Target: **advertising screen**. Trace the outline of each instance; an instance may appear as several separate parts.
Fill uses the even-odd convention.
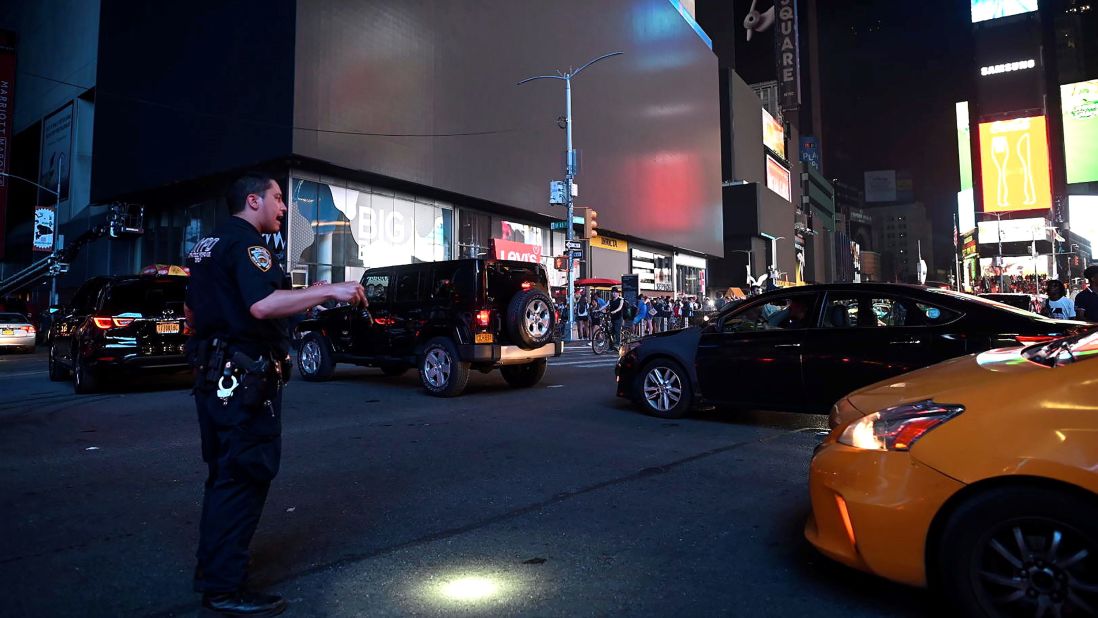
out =
[[[1068,197],[1069,203],[1069,219],[1072,232],[1084,237],[1091,243],[1093,247],[1098,247],[1098,196],[1086,195],[1073,195]]]
[[[766,155],[766,181],[767,187],[788,201],[791,201],[791,192],[790,171],[770,155]]]
[[[1051,208],[1051,186],[1046,121],[1043,115],[979,124],[979,139],[982,170],[982,212],[1002,212],[1047,209]]]
[[[1034,11],[1038,11],[1038,0],[971,0],[971,21],[975,23]]]
[[[784,160],[786,157],[785,142],[783,125],[766,111],[766,109],[762,109],[763,129],[763,139],[764,145]]]
[[[969,110],[968,101],[956,103],[956,117],[960,179],[960,187],[961,191],[973,189]]]
[[[978,225],[978,236],[980,244],[997,244],[1001,238],[1001,242],[1030,242],[1034,240],[1042,241],[1049,239],[1049,233],[1046,229],[1049,221],[1041,217],[1034,218],[1018,219],[1009,220],[1005,219],[999,220],[993,219],[986,221],[980,221]]]
[[[1077,183],[1098,181],[1098,79],[1060,86],[1063,115],[1064,139],[1068,183]]]
[[[876,170],[864,172],[865,186],[865,200],[867,203],[876,202],[893,202],[897,200],[897,182],[895,170]]]

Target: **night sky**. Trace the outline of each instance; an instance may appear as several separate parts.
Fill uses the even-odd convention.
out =
[[[935,267],[949,268],[952,254],[952,218],[959,186],[954,103],[966,99],[970,84],[971,48],[969,2],[961,0],[922,0],[915,2],[892,0],[819,0],[820,50],[824,131],[822,140],[825,174],[861,186],[864,171],[876,169],[906,169],[912,172],[915,198],[925,203],[935,222]]]

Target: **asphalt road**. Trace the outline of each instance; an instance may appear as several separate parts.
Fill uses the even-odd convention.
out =
[[[647,417],[614,396],[613,358],[595,357],[586,349],[568,349],[533,390],[512,390],[497,373],[473,375],[466,395],[446,401],[423,395],[414,372],[389,379],[376,370],[343,366],[329,383],[291,382],[284,403],[284,458],[253,545],[253,585],[284,594],[292,603],[287,616],[521,615],[552,616],[792,616],[921,616],[933,611],[926,594],[844,568],[816,554],[803,539],[802,528],[808,509],[806,468],[823,416],[715,411],[673,422]],[[6,616],[196,615],[200,599],[190,589],[203,477],[196,418],[185,379],[136,380],[102,394],[76,397],[69,384],[47,381],[44,355],[0,355],[0,523],[0,584]],[[468,578],[482,595],[478,600],[454,598],[451,582]]]

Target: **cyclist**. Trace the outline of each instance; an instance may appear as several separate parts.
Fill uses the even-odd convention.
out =
[[[611,348],[616,349],[620,346],[621,334],[623,323],[623,318],[624,300],[621,296],[620,291],[616,286],[611,289],[611,299],[607,305],[602,310],[607,314],[610,319],[610,331],[609,333]]]

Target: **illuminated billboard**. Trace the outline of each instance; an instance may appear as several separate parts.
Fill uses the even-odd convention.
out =
[[[783,125],[769,114],[766,109],[762,109],[763,139],[764,145],[783,159],[786,159],[785,139]]]
[[[1098,196],[1088,195],[1070,195],[1069,199],[1069,218],[1071,231],[1087,239],[1094,248],[1098,248]]]
[[[766,155],[766,183],[767,187],[788,201],[792,201],[791,194],[791,190],[790,171],[784,166],[770,155]]]
[[[1002,212],[1047,209],[1051,208],[1051,185],[1046,121],[1042,115],[979,124],[979,144],[981,159],[982,212]]]
[[[980,221],[978,225],[978,237],[981,244],[996,244],[1000,242],[1021,242],[1044,241],[1049,239],[1048,220],[1042,217],[1020,219],[993,219],[986,221]]]
[[[1068,183],[1077,183],[1098,181],[1098,79],[1060,86],[1063,117],[1064,139]]]
[[[971,0],[971,21],[974,23],[1031,12],[1038,10],[1038,0]]]
[[[960,177],[960,187],[961,191],[973,189],[969,109],[968,101],[956,103],[957,136]]]

